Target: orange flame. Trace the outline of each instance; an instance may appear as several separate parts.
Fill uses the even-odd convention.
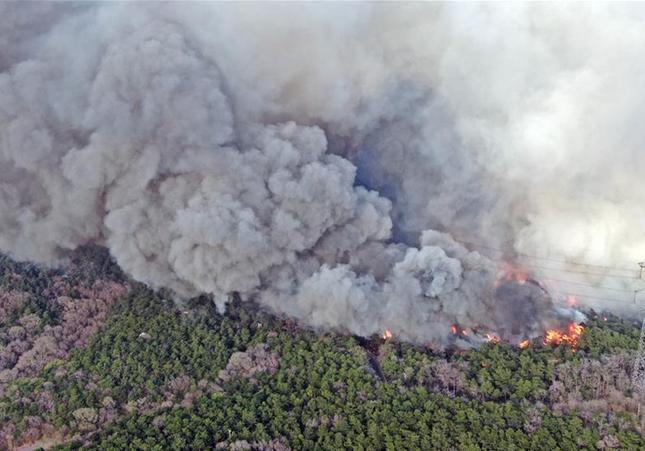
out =
[[[500,342],[500,338],[496,336],[491,334],[486,333],[488,334],[485,334],[488,341],[488,342],[496,344]]]
[[[529,274],[527,270],[520,268],[507,267],[503,271],[499,277],[498,275],[496,286],[502,281],[515,281],[520,284],[524,284],[529,278]]]
[[[384,340],[388,340],[392,338],[393,336],[392,332],[391,331],[386,329],[384,333],[383,332],[382,337]]]
[[[565,301],[567,305],[568,306],[572,308],[576,306],[578,302],[577,303],[577,298],[573,295],[567,295]]]
[[[497,287],[503,282],[510,282],[515,281],[521,285],[525,284],[528,279],[529,281],[529,273],[525,269],[512,267],[513,266],[503,265],[502,269],[498,274],[495,283],[495,287]]]
[[[452,325],[451,328],[451,330],[452,334],[456,334],[458,330],[456,325]]]
[[[570,323],[564,331],[553,329],[547,331],[545,336],[544,343],[545,345],[549,344],[553,345],[568,344],[575,350],[579,339],[584,329],[584,326],[574,323]]]
[[[511,273],[510,277],[511,279],[516,281],[521,284],[524,284],[528,279],[528,274],[527,272],[523,270],[518,269]]]
[[[530,341],[528,339],[521,342],[520,341],[519,347],[522,349],[528,348],[530,344]]]

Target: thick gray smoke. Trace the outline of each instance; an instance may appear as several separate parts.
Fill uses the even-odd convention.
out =
[[[314,326],[367,335],[388,329],[410,341],[445,344],[452,324],[513,336],[533,336],[557,320],[552,299],[533,284],[499,283],[499,259],[526,265],[520,254],[552,258],[562,274],[576,261],[619,266],[645,258],[645,188],[639,185],[645,171],[645,129],[638,124],[645,100],[641,79],[645,64],[645,9],[639,5],[449,5],[126,3],[100,4],[1,4],[0,10],[0,250],[21,258],[58,265],[72,249],[89,242],[106,245],[124,271],[155,288],[170,288],[181,298],[209,292],[222,309],[233,293]],[[615,279],[611,272],[588,276],[577,266],[574,282],[630,290],[633,279]],[[503,249],[503,255],[472,252],[452,237]]]

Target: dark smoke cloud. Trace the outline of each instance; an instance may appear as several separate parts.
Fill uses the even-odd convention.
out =
[[[208,292],[222,309],[233,292],[312,326],[368,335],[390,329],[408,341],[445,343],[452,324],[532,337],[556,320],[552,299],[530,284],[499,287],[497,263],[455,242],[450,234],[516,252],[612,265],[644,256],[645,190],[637,186],[645,167],[642,129],[636,122],[645,99],[640,85],[645,41],[643,7],[478,5],[180,4],[171,3],[57,4],[40,5],[9,3],[0,8],[0,249],[19,258],[59,265],[74,248],[89,242],[107,246],[123,270],[155,288],[171,288],[180,299]],[[618,285],[610,276],[600,276],[589,282]]]

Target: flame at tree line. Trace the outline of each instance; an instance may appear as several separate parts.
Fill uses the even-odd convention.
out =
[[[584,325],[573,322],[569,322],[565,328],[548,329],[544,332],[543,345],[559,345],[563,344],[568,345],[575,351],[579,340],[584,330]],[[478,336],[488,342],[495,344],[507,342],[496,335],[491,333],[484,333],[480,334],[477,330],[470,331],[466,328],[462,328],[457,324],[452,324],[450,330],[453,335],[465,337],[469,337],[471,332],[475,337]],[[504,281],[515,281],[522,284],[530,279],[527,271],[515,268],[507,268],[498,278],[497,283]],[[579,303],[574,295],[567,295],[564,302],[568,307],[573,308]],[[521,350],[530,347],[532,341],[527,338],[516,344]],[[382,339],[386,341],[392,339],[394,335],[391,330],[386,329],[382,335]]]
[[[577,346],[578,341],[583,332],[584,328],[583,326],[575,323],[570,323],[565,331],[561,331],[553,329],[547,331],[544,341],[544,345],[549,344],[555,345],[564,344],[569,344],[574,350]]]
[[[557,345],[566,344],[570,346],[575,350],[579,340],[584,330],[584,325],[573,322],[568,324],[564,330],[556,329],[550,329],[546,331],[544,336],[543,345]],[[485,332],[484,337],[487,342],[497,344],[503,341],[498,336]],[[465,337],[469,336],[468,330],[464,329],[460,331],[457,325],[451,325],[451,331],[453,335],[461,335]],[[525,339],[518,344],[518,348],[525,349],[531,345],[531,340]],[[386,341],[393,338],[393,333],[389,330],[385,330],[381,337]]]

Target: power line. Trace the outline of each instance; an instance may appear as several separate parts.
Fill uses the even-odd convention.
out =
[[[572,261],[539,256],[513,251],[514,254],[523,257],[572,265],[592,267],[609,270],[621,271],[625,271],[634,273],[636,269],[623,267],[614,267],[581,262]],[[454,240],[464,244],[468,244],[472,246],[484,248],[497,251],[505,254],[508,251],[490,246],[467,241]]]
[[[617,275],[598,273],[582,271],[567,270],[559,268],[554,268],[537,265],[526,265],[527,267],[545,270],[557,271],[565,273],[577,274],[599,276],[609,278],[617,278],[629,280],[639,280],[639,277],[622,275]]]
[[[630,269],[623,267],[614,267],[599,265],[588,263],[563,260],[546,257],[537,256],[529,254],[513,251],[514,254],[520,256],[528,258],[572,265],[583,266],[594,268],[616,271],[625,271],[635,273],[636,269]],[[486,245],[464,240],[454,239],[456,241],[462,244],[492,250],[503,253],[507,253],[505,250]]]
[[[529,269],[539,269],[549,271],[554,271],[566,274],[575,274],[595,276],[628,280],[642,280],[642,273],[645,268],[645,262],[639,263],[641,267],[641,274],[638,276],[629,276],[622,274],[614,274],[557,268],[535,264],[522,264]],[[585,266],[585,267],[602,269],[610,271],[627,271],[635,274],[637,270],[618,267],[613,267],[580,262],[561,260],[546,257],[542,257],[518,252],[515,252],[516,255],[532,259],[548,261],[570,265]],[[596,286],[568,280],[546,277],[540,277],[540,280],[558,282],[570,284],[596,290],[610,290],[616,292],[627,293],[631,294],[636,292],[632,290],[626,290],[601,286]],[[550,294],[558,294],[564,296],[573,296],[623,304],[634,304],[629,300],[602,297],[584,294],[549,290]],[[504,250],[490,246],[476,243],[470,241],[455,239],[459,243],[473,247],[478,247],[495,251],[506,254]],[[506,262],[495,260],[496,264],[509,264]]]
[[[625,304],[629,304],[633,305],[632,301],[616,299],[600,297],[589,295],[576,293],[556,291],[552,291],[551,294],[559,294],[565,296],[574,296],[582,298],[586,298],[605,301],[610,302]]]
[[[539,281],[549,281],[560,282],[574,285],[581,286],[597,290],[608,290],[632,294],[634,290],[627,290],[607,287],[601,286],[597,286],[566,280],[557,279],[551,278],[540,278]]]

